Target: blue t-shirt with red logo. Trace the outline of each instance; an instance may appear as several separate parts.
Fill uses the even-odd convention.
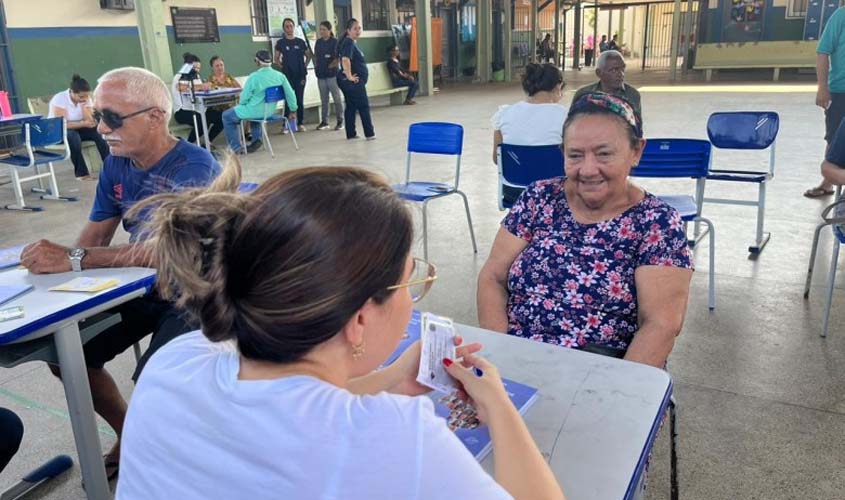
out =
[[[176,191],[187,188],[206,186],[221,172],[222,168],[215,158],[205,149],[180,139],[178,143],[151,168],[143,169],[136,167],[129,158],[116,156],[107,156],[100,174],[94,202],[89,219],[95,223],[115,217],[122,217],[124,229],[130,234],[130,241],[137,241],[144,218],[130,220],[124,217],[126,213],[135,202],[159,193]]]

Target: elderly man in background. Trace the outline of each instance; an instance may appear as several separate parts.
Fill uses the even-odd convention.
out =
[[[620,52],[613,50],[608,50],[601,53],[597,61],[595,72],[600,81],[587,85],[577,90],[572,100],[572,104],[578,101],[583,95],[597,92],[601,92],[621,97],[630,103],[637,116],[641,119],[641,97],[637,90],[625,82],[625,71],[626,65]]]
[[[89,219],[75,244],[69,247],[44,239],[28,245],[22,252],[22,264],[33,273],[59,273],[93,268],[141,266],[154,268],[149,245],[144,242],[143,218],[126,218],[127,212],[135,202],[155,194],[208,184],[219,174],[221,167],[208,151],[171,135],[168,128],[172,107],[169,89],[159,77],[145,69],[126,67],[107,72],[98,81],[94,94],[94,118],[99,120],[98,131],[109,145],[110,153],[104,163]],[[120,437],[127,406],[114,380],[103,365],[149,334],[153,334],[149,347],[139,362],[133,376],[136,381],[149,356],[170,340],[197,327],[172,305],[152,294],[126,303],[112,310],[121,314],[122,322],[109,328],[83,346],[95,411],[107,421]],[[119,457],[119,440],[104,458],[109,479],[116,477]],[[111,244],[120,222],[129,234],[129,244]],[[57,367],[50,366],[55,375],[60,375]]]
[[[295,113],[299,107],[294,90],[285,75],[271,67],[272,61],[270,54],[267,50],[258,50],[255,55],[254,60],[258,69],[249,75],[240,95],[240,103],[236,106],[227,110],[223,114],[224,130],[229,148],[236,154],[241,153],[242,148],[238,125],[243,120],[263,120],[265,111],[265,90],[271,87],[283,86],[286,107]],[[252,126],[252,142],[246,146],[246,152],[251,153],[257,151],[262,145],[262,127],[256,121]],[[297,118],[293,117],[289,119],[293,122]]]

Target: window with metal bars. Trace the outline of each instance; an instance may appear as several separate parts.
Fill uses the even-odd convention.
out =
[[[252,29],[252,36],[268,36],[269,32],[266,0],[250,0],[251,21]]]
[[[362,0],[363,20],[362,26],[366,30],[389,30],[389,9],[388,0]]]

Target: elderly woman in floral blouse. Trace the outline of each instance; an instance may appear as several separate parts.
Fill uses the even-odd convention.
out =
[[[628,180],[631,168],[638,163],[645,144],[638,118],[625,100],[605,94],[587,94],[573,105],[562,130],[566,177],[537,181],[524,192],[502,223],[488,259],[480,273],[477,293],[479,321],[482,327],[553,344],[622,357],[662,368],[683,325],[693,266],[679,214],[674,209]]]

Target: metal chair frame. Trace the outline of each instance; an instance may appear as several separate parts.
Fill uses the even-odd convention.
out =
[[[409,129],[406,164],[405,184],[395,185],[394,188],[399,196],[407,200],[422,203],[422,215],[424,258],[428,260],[427,223],[427,206],[430,201],[452,195],[459,195],[463,201],[474,253],[478,251],[467,197],[459,188],[460,173],[463,139],[463,127],[458,124],[442,122],[419,122],[411,125]],[[454,184],[417,181],[410,181],[412,157],[414,153],[421,154],[431,154],[456,156],[455,168]],[[426,130],[438,127],[457,128],[459,135],[459,143],[456,151],[447,151],[439,141],[431,141],[417,144],[415,134],[425,134]],[[414,187],[426,190],[433,194],[426,193],[422,200],[418,200],[407,190]]]
[[[27,205],[23,196],[22,183],[38,180],[38,187],[31,188],[31,192],[42,193],[40,199],[45,200],[68,201],[78,201],[76,197],[61,196],[55,174],[53,162],[67,159],[70,155],[66,124],[64,117],[37,120],[23,125],[22,135],[23,143],[21,147],[27,155],[13,155],[10,159],[17,159],[15,163],[9,159],[0,159],[0,163],[6,163],[10,168],[10,174],[12,178],[12,187],[17,203],[4,206],[10,210],[18,210],[41,211],[43,207]],[[55,140],[43,134],[60,121],[62,126],[61,140]],[[65,146],[61,153],[53,152],[39,149],[40,148],[55,145]],[[19,173],[18,169],[34,167],[34,174],[22,178]],[[47,163],[48,171],[44,173],[40,172],[39,165]],[[49,179],[49,188],[45,188],[43,181],[44,177]],[[22,162],[29,160],[26,164]]]
[[[833,242],[826,294],[826,298],[822,326],[821,337],[827,337],[829,326],[829,320],[838,262],[840,245],[845,242],[845,215],[830,214],[841,205],[845,206],[845,197],[840,196],[841,186],[837,191],[837,200],[824,209],[821,216],[824,221],[815,228],[807,275],[805,283],[804,294],[805,299],[809,298],[810,289],[820,235],[823,228],[831,225],[833,233]]]
[[[772,235],[764,230],[765,207],[767,183],[774,178],[776,141],[779,128],[779,117],[777,113],[769,111],[749,111],[747,112],[719,112],[709,115],[707,127],[708,137],[714,148],[726,150],[769,150],[769,166],[767,171],[759,171],[712,169],[705,180],[716,181],[754,183],[758,184],[758,195],[756,200],[746,200],[700,197],[699,203],[725,204],[757,207],[756,230],[755,242],[747,248],[750,254],[760,254]],[[725,130],[716,130],[716,124],[721,119],[734,117],[755,118],[753,131],[750,127],[731,132],[737,133],[726,135]],[[696,222],[694,232],[696,243],[705,235],[699,231],[699,224]]]

